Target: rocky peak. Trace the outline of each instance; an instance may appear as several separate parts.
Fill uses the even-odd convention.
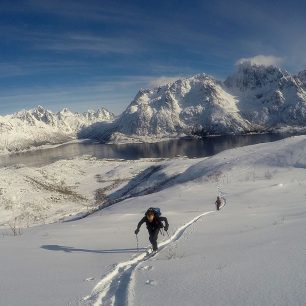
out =
[[[102,107],[103,108],[101,108],[97,110],[88,110],[88,111],[83,113],[83,116],[90,120],[97,119],[101,119],[101,121],[106,120],[113,120],[115,116],[114,114],[110,112],[106,109]]]
[[[281,80],[288,81],[292,81],[293,79],[291,75],[287,71],[275,66],[256,65],[248,63],[243,63],[238,65],[236,73],[226,79],[224,83],[227,87],[232,88],[238,89],[243,92],[248,90],[252,90],[270,86],[277,85]]]

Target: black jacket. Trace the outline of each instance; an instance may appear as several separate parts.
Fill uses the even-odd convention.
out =
[[[143,223],[146,223],[146,226],[149,231],[153,231],[157,229],[165,227],[167,230],[169,226],[167,218],[165,217],[160,216],[160,217],[155,216],[152,222],[149,222],[146,215],[140,221],[137,226],[138,231],[139,229]],[[165,226],[164,226],[162,222],[166,223],[165,224]]]

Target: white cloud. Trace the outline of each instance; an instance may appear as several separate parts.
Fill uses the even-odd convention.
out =
[[[148,87],[156,87],[160,86],[177,81],[179,79],[184,78],[181,76],[173,76],[169,77],[165,76],[160,76],[162,77],[155,78],[149,81],[148,83]]]
[[[236,65],[240,65],[245,64],[255,65],[270,66],[270,65],[275,66],[279,66],[284,62],[284,58],[271,55],[256,55],[256,56],[248,58],[243,58],[239,59],[236,63]]]

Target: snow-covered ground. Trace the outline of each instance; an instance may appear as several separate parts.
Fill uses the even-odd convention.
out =
[[[135,173],[126,162],[100,161],[81,159],[69,161],[70,169],[64,167],[64,163],[55,165],[55,169],[66,169],[76,181],[83,179],[94,190],[98,184],[96,175],[100,173],[99,181],[115,179],[122,173],[131,179],[109,194],[109,200],[126,199],[81,220],[37,226],[23,231],[22,235],[11,237],[9,229],[2,230],[0,260],[0,283],[1,305],[156,305],[156,301],[163,305],[304,305],[306,297],[305,289],[306,281],[305,238],[303,234],[306,228],[306,136],[298,136],[275,142],[228,150],[209,158],[201,159],[180,159],[165,161],[145,161],[142,168],[138,165],[142,162],[135,162]],[[139,234],[139,250],[137,250],[134,232],[137,223],[149,206],[159,206],[170,223],[169,236],[159,236],[160,252],[151,258],[144,256],[144,248],[148,247],[147,232],[143,225]],[[226,199],[226,204],[220,212],[215,212],[214,201],[219,193]],[[39,175],[40,169],[19,168],[20,173]],[[91,175],[80,175],[81,168]],[[87,191],[79,189],[78,193],[85,196]],[[11,188],[12,195],[16,190]]]
[[[109,160],[107,159],[101,160],[88,156],[83,156],[70,160],[61,160],[51,164],[41,167],[27,167],[20,165],[16,165],[8,167],[0,168],[0,174],[2,178],[0,190],[0,228],[10,226],[14,224],[15,227],[22,228],[30,226],[61,221],[77,214],[85,213],[89,212],[105,202],[108,196],[124,186],[134,177],[142,171],[159,161],[158,159],[143,159],[139,161]]]

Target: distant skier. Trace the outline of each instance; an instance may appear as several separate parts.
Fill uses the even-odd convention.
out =
[[[158,234],[160,230],[160,229],[164,228],[165,231],[167,231],[169,227],[168,221],[166,217],[159,216],[161,215],[160,210],[155,208],[149,208],[146,212],[144,217],[139,222],[135,231],[136,236],[139,232],[140,228],[143,223],[147,223],[146,224],[149,234],[149,240],[152,245],[153,251],[157,251],[158,249],[157,244]],[[164,221],[165,225],[163,225],[162,221],[163,223]]]
[[[218,196],[217,195],[217,199],[215,203],[217,211],[218,210],[219,212],[222,202],[221,198]]]

